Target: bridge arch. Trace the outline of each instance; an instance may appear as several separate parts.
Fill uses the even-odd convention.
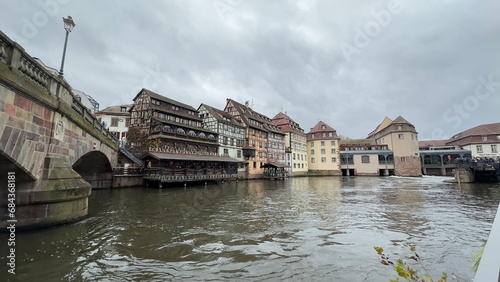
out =
[[[75,171],[82,176],[82,178],[91,184],[93,188],[108,188],[112,187],[113,178],[112,167],[110,161],[106,155],[103,152],[95,150],[97,151],[91,151],[85,154],[78,159],[72,166]]]

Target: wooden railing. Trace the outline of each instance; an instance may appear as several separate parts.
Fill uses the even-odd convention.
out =
[[[238,178],[238,174],[232,174],[226,173],[221,169],[194,169],[184,168],[180,169],[162,168],[145,168],[144,171],[144,179],[148,180],[166,182],[177,182],[194,181],[213,180],[234,179]]]

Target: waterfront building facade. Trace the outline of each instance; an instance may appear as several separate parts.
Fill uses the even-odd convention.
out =
[[[330,175],[341,175],[340,167],[339,139],[335,129],[331,127],[322,121],[320,121],[306,134],[307,144],[307,154],[309,158],[308,164],[309,172]]]
[[[285,134],[285,140],[286,162],[289,173],[292,175],[306,174],[308,170],[307,141],[306,135],[300,125],[293,120],[285,113],[279,112],[272,120],[275,125]]]
[[[271,166],[275,167],[284,168],[285,164],[285,134],[280,131],[272,122],[270,118],[253,110],[250,106],[248,102],[244,105],[231,99],[227,99],[224,111],[230,114],[235,118],[245,124],[245,143],[243,146],[243,153],[246,163],[246,168],[245,177],[250,179],[253,178],[261,178],[266,177],[265,172],[267,167]]]
[[[388,150],[392,151],[394,160],[394,174],[398,176],[421,176],[421,165],[419,151],[418,134],[414,126],[402,117],[400,116],[393,120],[392,120],[387,117],[377,126],[377,128],[368,135],[367,139],[373,139],[377,145],[387,145]]]
[[[95,114],[99,122],[112,133],[118,138],[120,147],[124,147],[127,141],[127,136],[128,128],[130,124],[130,113],[129,111],[132,106],[130,103],[125,105],[111,106],[99,111]]]
[[[219,149],[218,154],[236,159],[240,162],[238,168],[238,174],[242,177],[244,177],[245,167],[243,153],[243,146],[245,142],[245,125],[239,120],[235,118],[230,114],[205,104],[201,104],[198,109],[199,114],[202,120],[203,127],[215,132],[218,134],[219,138],[218,137]]]
[[[472,157],[479,158],[491,158],[495,159],[500,157],[499,148],[500,150],[500,123],[492,123],[490,124],[483,124],[469,129],[452,136],[446,143],[447,145],[461,148],[462,149],[471,151]]]
[[[374,139],[344,139],[339,141],[340,145],[341,170],[343,176],[352,176],[356,175],[365,176],[381,176],[394,175],[394,161],[393,152],[388,149],[388,145],[384,144],[377,144]]]
[[[203,121],[199,115],[198,111],[191,106],[166,97],[146,89],[142,89],[133,100],[134,104],[131,109],[131,128],[136,127],[147,133],[148,147],[143,158],[146,164],[144,177],[146,181],[157,182],[161,185],[166,182],[179,182],[229,179],[237,177],[237,170],[238,160],[219,154],[219,134],[202,126]]]

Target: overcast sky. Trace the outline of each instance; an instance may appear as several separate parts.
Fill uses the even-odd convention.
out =
[[[100,109],[112,105],[131,103],[134,96],[144,87],[197,108],[202,103],[223,109],[228,97],[241,102],[249,101],[254,110],[271,118],[283,110],[307,132],[320,120],[335,128],[339,134],[353,138],[364,138],[387,116],[393,119],[400,115],[416,126],[420,140],[449,138],[454,134],[480,124],[500,122],[500,1],[428,0],[419,1],[373,0],[317,0],[238,0],[112,1],[42,0],[24,1],[0,0],[0,30],[23,46],[32,55],[59,70],[65,34],[61,17],[71,15],[77,24],[69,38],[64,70],[66,79],[73,87],[90,95],[100,103]]]

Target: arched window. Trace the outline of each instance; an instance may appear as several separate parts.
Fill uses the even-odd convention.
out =
[[[208,137],[210,139],[215,139],[215,136],[213,134],[209,134]]]
[[[177,128],[176,132],[181,134],[185,134],[185,133],[184,129],[180,128]]]
[[[164,125],[163,127],[163,131],[172,131],[172,130],[171,126],[167,125]]]
[[[201,132],[200,132],[198,136],[202,138],[206,138],[206,137],[205,133]]]
[[[193,130],[189,130],[191,131],[188,131],[188,135],[191,136],[196,136],[196,134]]]

